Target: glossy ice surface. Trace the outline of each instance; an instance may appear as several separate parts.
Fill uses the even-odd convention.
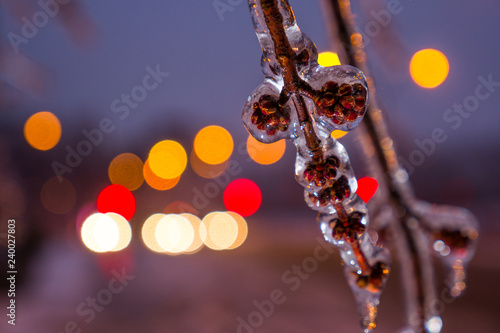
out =
[[[265,76],[264,82],[251,94],[242,111],[242,120],[249,133],[262,143],[270,143],[289,138],[297,148],[295,171],[296,180],[304,187],[305,200],[311,209],[318,211],[318,221],[326,241],[338,246],[344,265],[345,274],[357,302],[363,330],[367,332],[374,328],[380,294],[389,275],[390,259],[388,252],[373,244],[365,233],[370,224],[365,203],[356,195],[357,184],[346,149],[330,135],[333,130],[349,131],[354,129],[364,117],[368,103],[368,92],[366,80],[362,72],[353,66],[335,66],[326,68],[317,64],[318,51],[313,43],[297,26],[293,13],[287,1],[249,0],[249,6],[256,33],[262,48],[262,70]]]

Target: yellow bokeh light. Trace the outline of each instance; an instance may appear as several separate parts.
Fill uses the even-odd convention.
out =
[[[77,195],[73,184],[68,180],[63,177],[60,181],[58,177],[54,177],[45,182],[46,183],[42,186],[40,198],[43,206],[49,211],[55,214],[65,214],[71,211],[75,204]]]
[[[152,171],[150,167],[149,160],[144,163],[143,172],[144,178],[149,186],[157,190],[168,190],[176,186],[180,179],[180,176],[173,179],[164,179],[158,176]]]
[[[181,214],[155,214],[150,216],[145,222],[141,231],[142,240],[147,247],[154,252],[171,255],[188,254],[192,254],[198,252],[201,248],[203,244],[198,232],[201,222],[199,218],[192,214],[185,213]]]
[[[348,133],[347,131],[335,130],[333,132],[332,130],[331,137],[333,137],[335,139],[339,139],[343,137]]]
[[[190,247],[195,238],[193,225],[183,216],[174,214],[164,215],[166,216],[159,220],[155,231],[156,241],[165,252],[178,254],[184,251]]]
[[[178,142],[170,140],[165,140],[155,144],[150,151],[148,160],[150,168],[158,177],[166,179],[173,179],[179,177],[185,170],[187,163],[187,154],[183,147]]]
[[[229,248],[234,244],[237,239],[238,233],[238,224],[232,216],[226,213],[220,212],[212,212],[214,213],[207,214],[200,225],[200,236],[206,246],[214,250],[224,250]]]
[[[108,171],[109,178],[112,184],[118,184],[123,186],[132,191],[136,190],[142,185],[144,181],[143,168],[144,166],[142,160],[137,156],[131,153],[124,153],[115,157],[112,161],[109,166]]]
[[[24,128],[24,135],[26,140],[33,148],[44,151],[52,148],[59,142],[61,135],[61,126],[59,120],[53,113],[44,111],[45,112],[39,112],[31,116],[26,122]]]
[[[110,217],[104,214],[96,213],[87,218],[82,225],[81,232],[81,237],[84,244],[92,251],[101,253],[111,251],[119,244],[119,229],[115,221]]]
[[[211,240],[209,236],[208,231],[211,219],[215,217],[215,215],[219,213],[220,212],[212,212],[208,214],[202,219],[199,229],[199,234],[202,241],[206,246],[212,249],[220,250]]]
[[[337,53],[331,52],[323,52],[318,55],[318,62],[320,66],[327,67],[336,66],[341,64],[338,56]]]
[[[229,163],[229,159],[220,164],[208,164],[199,159],[195,152],[194,153],[194,149],[190,155],[190,163],[193,170],[201,177],[210,179],[215,178],[219,176],[225,172]]]
[[[215,164],[215,165],[223,163],[232,155],[234,143],[231,134],[225,129],[219,126],[211,125],[200,130],[197,134],[194,141],[194,151],[200,160],[208,164]]]
[[[126,248],[129,244],[131,240],[132,236],[131,228],[129,223],[124,217],[120,215],[115,213],[110,212],[105,214],[107,216],[111,218],[117,224],[119,237],[117,244],[111,251],[115,252],[120,251]]]
[[[143,225],[141,232],[142,239],[145,245],[151,250],[155,252],[161,253],[165,252],[163,248],[158,244],[156,237],[156,231],[158,223],[162,218],[166,216],[165,214],[153,214],[147,219]]]
[[[440,51],[433,49],[425,49],[415,53],[412,58],[410,64],[410,74],[415,83],[424,88],[435,88],[444,82],[448,75],[449,71],[449,63],[447,57]]]
[[[240,215],[234,212],[228,211],[230,212],[225,212],[229,215],[234,218],[234,219],[237,223],[238,227],[238,232],[237,237],[235,241],[232,245],[227,248],[229,250],[235,249],[242,245],[246,239],[248,234],[248,226],[245,219]]]
[[[208,229],[208,234],[212,241],[218,248],[223,249],[227,249],[233,245],[237,238],[238,234],[238,225],[234,218],[230,215],[226,213],[219,213],[212,219]]]
[[[284,153],[285,152],[286,144],[285,140],[280,140],[274,143],[269,144],[265,144],[258,141],[252,136],[250,135],[247,140],[247,151],[250,157],[256,162],[260,164],[267,165],[272,164],[280,160]]]
[[[187,219],[191,224],[193,228],[194,232],[194,238],[191,245],[186,249],[184,251],[185,254],[192,254],[197,252],[202,248],[203,244],[203,242],[201,238],[199,233],[199,229],[201,224],[201,220],[196,216],[188,213],[184,213],[179,215]]]

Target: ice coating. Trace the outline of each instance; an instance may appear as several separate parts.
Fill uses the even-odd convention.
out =
[[[433,205],[426,202],[419,201],[414,206],[416,213],[420,215],[425,227],[430,235],[430,245],[437,256],[441,258],[449,273],[449,280],[451,284],[450,296],[455,297],[461,296],[466,288],[466,274],[465,270],[468,264],[474,255],[477,244],[478,232],[478,222],[472,213],[466,209],[457,207],[439,205]]]
[[[305,67],[317,64],[318,54],[316,47],[309,37],[301,32],[296,22],[295,17],[288,1],[277,1],[278,5],[279,11],[283,20],[282,24],[288,39],[292,48],[298,57],[298,67],[301,69]],[[253,24],[263,52],[261,60],[261,65],[265,76],[270,78],[274,77],[278,77],[282,74],[281,67],[276,59],[276,54],[274,50],[274,45],[266,23],[260,0],[249,0],[248,2]]]
[[[302,33],[296,23],[295,18],[287,1],[265,0],[249,0],[249,6],[257,36],[263,52],[261,63],[266,79],[265,83],[258,87],[249,99],[243,109],[243,121],[248,130],[260,141],[266,143],[274,142],[287,137],[293,139],[300,135],[294,131],[285,129],[285,123],[281,124],[282,130],[276,130],[275,122],[279,119],[270,119],[273,123],[272,130],[267,124],[263,125],[266,119],[254,119],[252,124],[252,116],[255,112],[256,103],[272,89],[275,98],[284,110],[287,105],[296,116],[296,123],[291,118],[289,127],[295,130],[299,125],[322,126],[327,136],[334,130],[352,130],[359,124],[365,112],[368,103],[367,86],[363,73],[352,66],[337,66],[326,68],[319,66],[317,61],[318,55],[315,45],[306,35]],[[267,16],[271,16],[276,22],[270,20]],[[273,4],[278,7],[273,9]],[[262,5],[266,8],[264,12]]]
[[[367,209],[365,204],[359,197],[355,196],[355,198],[349,206],[346,212],[348,216],[348,220],[342,221],[337,212],[331,213],[319,213],[317,219],[324,237],[326,241],[337,246],[341,249],[345,249],[350,240],[358,240],[363,236],[369,225],[369,219]]]
[[[304,79],[314,90],[319,92],[315,99],[316,107],[314,115],[316,120],[322,124],[327,130],[331,131],[336,130],[349,131],[357,127],[365,114],[368,103],[367,85],[363,74],[357,69],[351,66],[336,66],[325,68],[318,65],[306,69],[300,74]]]
[[[372,244],[368,237],[364,237],[361,242],[365,254],[369,254],[369,264],[371,269],[368,273],[358,269],[357,271],[352,269],[352,265],[344,265],[344,270],[348,283],[355,298],[358,308],[358,313],[360,317],[360,322],[363,332],[369,332],[376,328],[376,316],[378,312],[378,306],[380,302],[380,296],[386,284],[390,269],[390,257],[388,251]]]
[[[248,99],[244,106],[242,113],[242,117],[243,123],[252,136],[262,143],[272,143],[283,139],[287,139],[294,135],[298,130],[298,121],[295,112],[291,112],[289,105],[279,105],[278,101],[280,97],[281,86],[276,82],[271,80],[267,80],[258,87]]]
[[[295,178],[304,188],[305,201],[310,208],[319,212],[317,219],[326,241],[338,246],[348,281],[357,301],[363,329],[366,333],[374,328],[379,297],[389,273],[390,262],[388,253],[372,244],[366,233],[369,219],[366,205],[356,194],[357,184],[346,149],[330,135],[333,130],[353,130],[364,117],[368,103],[368,92],[366,80],[362,72],[353,66],[337,66],[325,68],[317,64],[318,53],[314,43],[300,31],[287,0],[248,0],[249,7],[256,33],[262,48],[261,68],[266,78],[247,100],[242,112],[242,120],[249,133],[262,143],[271,143],[285,138],[291,140],[297,148],[297,156],[295,168]]]

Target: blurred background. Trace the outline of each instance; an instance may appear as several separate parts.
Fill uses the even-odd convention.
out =
[[[289,142],[263,147],[250,139],[241,122],[241,109],[248,96],[264,79],[260,66],[261,53],[245,1],[193,1],[102,2],[0,1],[0,254],[2,270],[7,274],[9,220],[15,219],[16,326],[8,324],[5,314],[0,322],[1,332],[241,332],[310,331],[359,332],[354,300],[344,278],[337,253],[324,244],[313,213],[303,201],[303,191],[294,178],[295,147]],[[427,201],[466,207],[478,217],[481,229],[478,250],[469,270],[469,285],[465,296],[452,302],[441,299],[445,332],[497,332],[496,317],[500,309],[500,262],[495,257],[500,232],[499,159],[500,47],[497,14],[500,8],[498,1],[431,1],[389,0],[352,2],[361,34],[366,38],[368,59],[380,102],[401,159],[408,168],[417,196]],[[336,52],[327,34],[320,1],[291,1],[299,26],[315,42],[319,52]],[[379,319],[379,332],[394,332],[405,324],[397,264],[383,295]],[[358,179],[370,175],[355,131],[338,139],[347,147]],[[329,256],[308,273],[297,274],[294,269],[312,256],[319,245]],[[173,235],[187,235],[180,241],[155,238],[155,230],[160,224]],[[447,139],[423,147],[437,127],[442,130]],[[1,308],[8,306],[9,282],[2,278]],[[443,271],[436,260],[438,292],[446,289]],[[438,50],[421,59],[424,70],[419,69],[417,54],[427,49]],[[167,166],[161,154],[177,159],[179,163]],[[269,299],[280,300],[269,307]]]

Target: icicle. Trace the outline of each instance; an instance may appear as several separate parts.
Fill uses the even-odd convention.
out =
[[[363,265],[358,264],[359,268],[356,271],[352,270],[352,263],[344,266],[344,271],[350,287],[356,300],[357,305],[362,327],[364,332],[371,332],[376,326],[376,316],[378,312],[378,306],[380,302],[380,296],[385,286],[389,274],[390,266],[390,257],[389,252],[382,248],[374,246],[370,241],[368,237],[362,237],[361,242],[362,252],[366,256],[362,259],[367,261],[366,265],[370,268],[363,271]]]
[[[325,238],[329,242],[339,247],[344,265],[344,271],[350,287],[356,300],[363,330],[369,332],[376,327],[376,318],[381,293],[386,283],[390,268],[390,256],[388,251],[373,244],[365,233],[368,226],[368,217],[364,203],[358,197],[347,212],[347,222],[341,220],[338,214],[319,214],[318,219]]]

